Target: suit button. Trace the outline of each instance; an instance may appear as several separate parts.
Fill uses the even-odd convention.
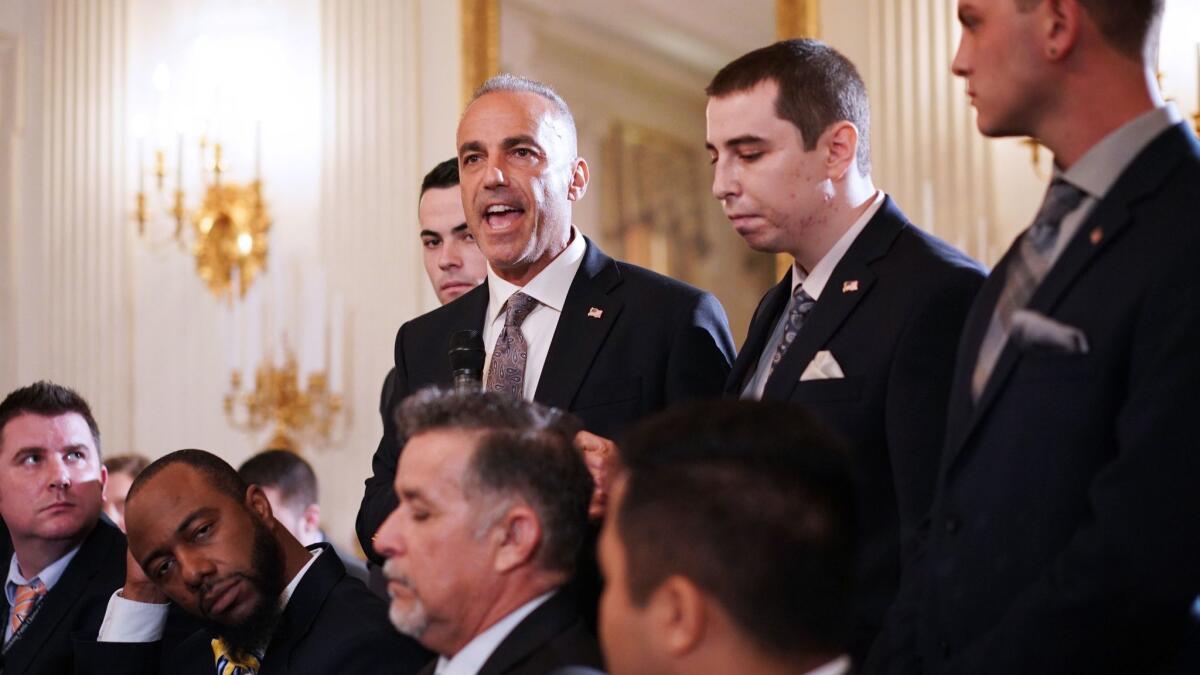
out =
[[[945,522],[945,529],[946,533],[952,535],[958,532],[961,526],[961,522],[955,517],[948,517]]]

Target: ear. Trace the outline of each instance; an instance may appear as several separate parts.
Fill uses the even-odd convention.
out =
[[[319,505],[314,503],[306,507],[300,516],[299,521],[306,535],[316,533],[320,528],[320,509]]]
[[[568,191],[568,199],[571,201],[577,201],[585,195],[590,178],[589,168],[585,159],[581,157],[576,159]]]
[[[818,146],[826,151],[826,167],[827,177],[835,182],[843,179],[848,171],[857,169],[857,150],[859,139],[859,131],[853,123],[843,120],[830,125],[822,134]]]
[[[102,502],[107,502],[107,494],[106,490],[108,474],[107,467],[101,463],[100,465],[99,478],[99,482],[101,489],[101,498]]]
[[[1048,0],[1035,10],[1039,13],[1039,33],[1042,37],[1042,49],[1044,57],[1050,62],[1059,62],[1066,58],[1076,44],[1083,19],[1083,10],[1080,6],[1078,0]]]
[[[270,527],[274,527],[277,523],[274,518],[269,501],[264,491],[257,485],[251,484],[246,491],[244,501],[246,507],[266,523]]]
[[[493,537],[496,547],[494,558],[494,568],[499,574],[507,573],[529,563],[540,545],[542,538],[541,525],[535,512],[527,504],[519,503],[507,511],[496,525]]]
[[[647,603],[647,613],[655,633],[661,637],[662,647],[675,657],[681,657],[698,649],[703,641],[709,624],[708,610],[705,597],[691,581],[684,577],[676,575],[666,578],[651,595]]]

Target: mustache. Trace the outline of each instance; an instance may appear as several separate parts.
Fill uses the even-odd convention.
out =
[[[416,590],[412,580],[399,569],[399,565],[393,560],[386,561],[383,569],[385,576],[389,582],[398,584],[412,590]]]

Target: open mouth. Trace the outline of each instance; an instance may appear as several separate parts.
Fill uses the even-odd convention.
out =
[[[524,210],[516,206],[504,204],[494,204],[486,208],[484,215],[484,219],[488,226],[493,229],[505,229],[511,227],[522,217],[525,212]]]

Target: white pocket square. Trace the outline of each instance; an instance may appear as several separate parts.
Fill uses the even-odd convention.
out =
[[[1065,354],[1088,354],[1089,345],[1085,334],[1080,329],[1054,320],[1040,313],[1026,309],[1020,309],[1013,313],[1010,335],[1015,345],[1023,351],[1036,350],[1040,349]]]
[[[798,380],[803,381],[830,379],[840,379],[845,377],[840,366],[829,350],[822,350],[817,352],[805,369]]]

